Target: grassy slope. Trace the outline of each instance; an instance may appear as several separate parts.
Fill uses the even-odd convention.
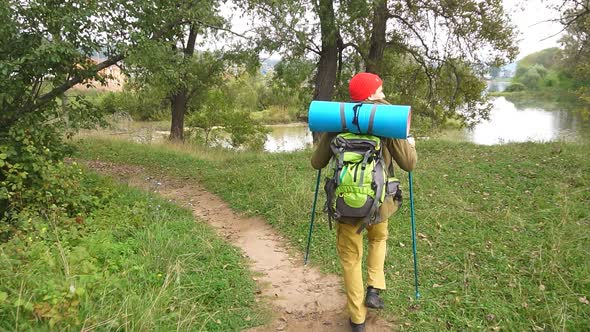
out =
[[[254,304],[254,284],[239,251],[220,240],[207,225],[195,221],[190,211],[175,206],[151,195],[131,189],[89,174],[86,185],[99,187],[108,194],[103,208],[84,218],[64,219],[31,220],[27,234],[17,236],[0,247],[0,330],[76,330],[93,326],[108,330],[154,331],[187,330],[237,330],[262,323],[262,314]]]
[[[386,315],[398,317],[402,328],[419,331],[447,329],[487,329],[528,330],[535,329],[580,331],[590,329],[590,305],[584,304],[584,296],[590,297],[590,202],[590,165],[587,146],[561,143],[541,144],[528,143],[492,147],[440,141],[419,142],[419,166],[414,175],[417,226],[420,238],[418,246],[422,298],[417,305],[411,299],[413,292],[413,271],[408,203],[390,222],[390,236],[386,270],[389,290],[385,293]],[[309,165],[309,151],[286,154],[259,154],[194,151],[174,151],[174,147],[149,147],[120,142],[85,140],[80,142],[81,158],[110,160],[162,169],[172,175],[201,179],[210,190],[220,195],[236,209],[263,216],[304,252],[316,175]],[[328,271],[339,272],[334,243],[334,232],[329,231],[323,214],[314,233],[311,257],[313,263]]]

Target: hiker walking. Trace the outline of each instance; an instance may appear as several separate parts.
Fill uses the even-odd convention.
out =
[[[337,249],[343,272],[347,301],[347,307],[350,317],[349,323],[353,331],[364,331],[367,308],[383,309],[384,305],[379,292],[386,289],[384,267],[388,234],[388,218],[401,206],[401,191],[373,195],[380,205],[375,204],[374,215],[370,217],[370,222],[363,224],[369,217],[347,217],[336,211],[338,203],[333,202],[340,196],[328,193],[346,179],[344,172],[353,172],[348,168],[357,167],[354,171],[354,182],[361,167],[363,176],[374,172],[366,171],[366,164],[371,161],[366,159],[382,159],[387,181],[392,175],[392,158],[403,170],[412,171],[416,165],[417,157],[413,137],[406,139],[376,138],[380,145],[379,157],[364,158],[362,167],[348,164],[343,167],[342,157],[333,158],[338,150],[335,146],[335,138],[340,137],[339,133],[323,133],[311,158],[311,163],[314,168],[320,170],[330,163],[341,162],[334,180],[328,180],[326,187],[328,198],[328,211],[330,218],[336,219]],[[390,104],[385,100],[381,77],[370,73],[359,73],[349,81],[349,91],[352,102],[378,104]],[[367,272],[367,287],[365,292],[361,268],[363,252],[363,229],[367,229],[368,243]],[[382,185],[388,188],[391,186],[387,183]],[[373,188],[378,186],[374,183],[370,183]]]

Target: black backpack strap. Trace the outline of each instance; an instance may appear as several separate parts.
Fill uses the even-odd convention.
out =
[[[361,166],[361,173],[359,183],[359,187],[363,187],[362,186],[364,182],[364,175],[367,163],[369,158],[373,153],[374,152],[370,150],[365,152],[363,160]]]
[[[325,212],[327,212],[330,229],[331,231],[332,229],[332,219],[333,221],[335,215],[335,211],[333,207],[333,203],[335,198],[334,196],[335,186],[336,188],[335,179],[333,178],[329,178],[326,182],[324,186],[324,188],[326,195],[326,203],[324,208]]]
[[[336,186],[340,184],[340,174],[344,166],[344,149],[341,145],[334,143],[336,141],[341,139],[337,136],[336,136],[330,145],[331,151],[333,155],[333,156],[337,157],[336,161],[337,165],[336,164],[335,174],[334,178]]]
[[[353,107],[354,116],[352,122],[354,126],[355,124],[357,128],[359,133],[361,133],[362,132],[360,127],[359,118],[359,114],[360,112],[359,107],[360,109],[363,105],[364,104],[360,103],[354,106]]]

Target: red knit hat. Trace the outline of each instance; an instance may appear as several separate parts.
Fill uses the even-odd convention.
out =
[[[349,91],[350,97],[352,101],[363,101],[375,93],[382,84],[381,78],[377,75],[370,73],[363,72],[357,74],[350,80],[349,85]]]

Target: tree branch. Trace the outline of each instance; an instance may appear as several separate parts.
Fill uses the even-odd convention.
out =
[[[43,95],[39,98],[29,107],[24,110],[25,114],[26,113],[33,111],[57,97],[61,94],[73,87],[73,86],[82,82],[86,79],[86,77],[78,76],[68,80],[60,85],[49,92]],[[94,70],[97,73],[106,68],[118,62],[125,58],[125,56],[121,54],[110,58],[98,64]]]
[[[63,83],[37,99],[32,103],[23,108],[23,113],[28,113],[38,109],[71,88],[77,84],[82,83],[84,80],[90,78],[79,75],[68,79]],[[124,59],[126,55],[122,53],[122,54],[115,55],[100,63],[92,70],[95,74],[106,68],[111,66]],[[174,27],[182,24],[189,23],[189,21],[179,19],[178,20],[167,24],[159,30],[154,32],[150,38],[152,40],[160,39],[163,35]]]
[[[246,39],[246,40],[250,40],[251,38],[240,33],[234,31],[230,29],[224,27],[218,26],[205,22],[197,20],[194,21],[194,22],[206,27],[209,28],[217,30],[224,31],[239,37]]]
[[[366,62],[367,58],[367,56],[362,50],[359,46],[353,43],[346,43],[342,45],[342,50],[347,49],[345,48],[351,47],[360,55],[364,62]]]

